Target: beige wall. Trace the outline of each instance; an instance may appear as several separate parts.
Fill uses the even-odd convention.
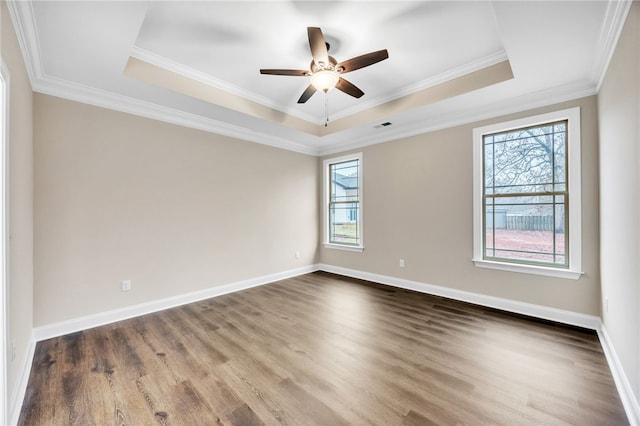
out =
[[[40,326],[310,265],[316,263],[318,218],[316,158],[48,96],[36,94],[34,98],[35,124],[35,325]],[[123,279],[132,279],[132,292],[121,293],[120,284]],[[295,251],[300,251],[301,259],[295,260]]]
[[[584,99],[439,131],[363,148],[364,193],[363,232],[365,251],[357,253],[321,248],[321,263],[399,278],[592,315],[599,315],[598,221],[597,128],[597,108],[595,96]],[[578,280],[560,279],[478,268],[472,264],[473,239],[472,224],[472,128],[489,124],[567,108],[580,105],[582,118],[583,260],[585,275]],[[398,264],[401,257],[406,263],[406,268],[399,268]]]
[[[640,403],[640,185],[640,3],[634,1],[598,97],[600,126],[601,248],[602,292],[604,304],[603,321],[638,402]]]
[[[9,251],[10,262],[9,269],[10,274],[8,287],[9,303],[8,309],[9,341],[14,340],[16,344],[16,359],[12,361],[9,347],[8,372],[8,396],[15,395],[18,376],[21,367],[26,361],[33,323],[33,142],[32,122],[33,118],[33,98],[30,84],[16,36],[5,2],[1,2],[0,8],[1,20],[1,50],[2,58],[10,72],[10,85],[9,160],[10,164],[9,189],[10,242]]]

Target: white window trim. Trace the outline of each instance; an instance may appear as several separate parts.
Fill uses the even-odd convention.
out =
[[[583,274],[582,266],[581,179],[581,142],[580,107],[568,109],[481,127],[473,129],[473,245],[473,262],[477,267],[571,279],[577,279]],[[562,120],[568,120],[568,154],[569,182],[568,189],[569,197],[568,201],[569,209],[569,269],[494,261],[483,259],[482,247],[483,241],[482,237],[483,229],[482,223],[483,159],[483,152],[482,147],[484,135],[547,123]]]
[[[364,247],[363,220],[364,216],[363,211],[363,182],[362,178],[363,174],[363,157],[362,152],[326,159],[323,162],[323,198],[322,202],[323,210],[323,247],[328,248],[356,252],[364,252]],[[358,176],[359,198],[359,225],[360,245],[345,245],[329,242],[329,228],[328,224],[329,218],[329,200],[330,186],[328,170],[330,164],[352,161],[353,160],[358,160],[359,168]]]

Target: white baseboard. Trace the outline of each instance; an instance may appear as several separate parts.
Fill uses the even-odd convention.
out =
[[[8,417],[9,425],[15,425],[17,424],[24,399],[35,353],[36,343],[33,332],[32,330],[30,341],[26,351],[26,356],[22,357],[22,361],[17,379],[16,384],[10,396],[8,408],[9,408]]]
[[[320,264],[319,269],[324,271],[375,282],[392,286],[444,297],[502,310],[566,324],[577,326],[598,331],[601,321],[599,317],[548,307],[491,296],[445,287],[361,271],[324,264]]]
[[[59,336],[147,314],[210,298],[258,286],[305,274],[318,270],[317,264],[272,274],[193,292],[109,311],[99,313],[69,320],[34,328],[35,341],[40,341]]]
[[[640,405],[634,393],[620,361],[604,324],[602,324],[598,331],[598,335],[606,358],[608,363],[623,405],[629,421],[630,425],[635,426],[640,425]]]

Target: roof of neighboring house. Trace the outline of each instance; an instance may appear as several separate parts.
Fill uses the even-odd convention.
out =
[[[335,175],[335,180],[336,184],[337,184],[345,189],[357,189],[358,187],[358,180],[357,176],[346,176],[338,174]]]

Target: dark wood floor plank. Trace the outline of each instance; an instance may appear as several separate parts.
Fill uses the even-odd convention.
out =
[[[597,336],[593,332],[447,299],[325,273],[313,273],[38,343],[19,425],[119,424],[132,425],[376,425],[525,424],[624,425],[628,424]]]

